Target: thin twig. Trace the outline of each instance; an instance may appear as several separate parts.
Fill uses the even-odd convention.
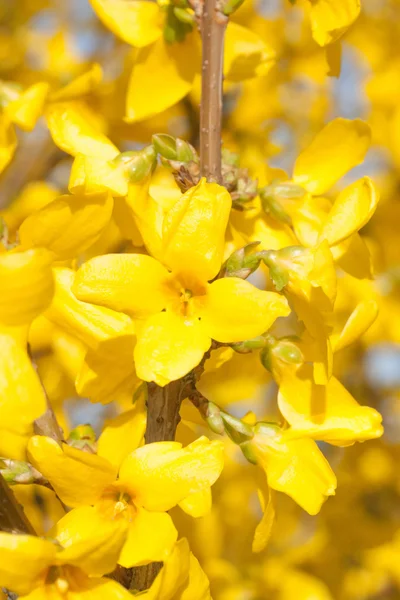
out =
[[[200,164],[201,176],[206,177],[208,181],[222,183],[221,164],[221,138],[223,98],[223,72],[224,36],[228,18],[218,10],[218,0],[205,0],[201,22],[202,46],[202,90],[200,114]]]
[[[24,534],[37,535],[33,527],[27,518],[22,508],[16,499],[12,491],[7,484],[2,476],[0,474],[0,530],[5,532],[17,534]]]

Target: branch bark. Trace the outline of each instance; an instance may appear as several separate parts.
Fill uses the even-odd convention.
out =
[[[147,416],[147,423],[145,437],[146,444],[162,441],[174,441],[177,427],[180,421],[180,415],[179,413],[183,390],[185,386],[184,380],[178,380],[172,382],[165,386],[161,387],[154,383],[148,383]],[[162,567],[162,562],[154,562],[147,565],[131,568],[131,577],[130,590],[143,591],[149,588]]]
[[[7,484],[2,476],[0,474],[0,530],[8,533],[37,535],[36,533],[20,505],[17,501],[12,491]]]
[[[200,166],[201,176],[206,177],[208,181],[222,183],[221,166],[221,141],[223,94],[223,73],[224,39],[228,18],[218,10],[218,0],[205,0],[201,22],[202,46],[202,89],[200,113]]]

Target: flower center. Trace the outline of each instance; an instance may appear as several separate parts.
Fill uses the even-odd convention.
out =
[[[136,507],[130,494],[123,490],[121,490],[114,486],[110,486],[102,496],[97,506],[97,508],[104,517],[113,520],[120,519],[122,518],[130,522],[134,519],[137,511]]]

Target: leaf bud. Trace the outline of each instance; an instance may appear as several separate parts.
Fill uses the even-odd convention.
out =
[[[283,363],[287,365],[299,365],[303,363],[304,359],[303,355],[299,347],[291,340],[287,338],[283,338],[279,340],[276,340],[263,348],[260,354],[260,360],[264,367],[272,373],[279,371]]]
[[[262,205],[265,212],[269,214],[277,220],[289,225],[291,224],[291,218],[286,209],[284,200],[299,199],[303,198],[306,193],[302,187],[292,182],[282,182],[278,181],[273,183],[258,190]]]
[[[230,344],[234,351],[240,354],[246,354],[256,350],[264,348],[266,344],[266,340],[264,336],[257,336],[257,337],[244,341],[236,343]]]
[[[115,158],[113,162],[123,164],[129,180],[133,183],[138,183],[148,176],[154,168],[156,163],[156,155],[153,146],[150,145],[139,151],[130,151],[122,153]]]
[[[167,134],[154,134],[152,137],[152,142],[155,152],[161,156],[161,157],[170,161],[176,161],[185,163],[193,161],[197,163],[198,158],[195,150],[189,143],[182,139],[173,137]]]
[[[31,464],[24,461],[2,458],[0,461],[0,472],[5,481],[12,485],[19,484],[26,484],[39,483],[44,480],[42,474],[34,468]]]
[[[222,420],[220,408],[212,402],[208,402],[207,407],[207,413],[206,420],[211,430],[215,433],[222,435],[225,429],[223,420]]]
[[[259,244],[261,242],[253,242],[235,251],[234,251],[224,264],[221,271],[225,277],[237,277],[245,279],[258,268],[262,259],[262,255],[252,252]]]
[[[243,4],[244,0],[225,0],[222,5],[222,12],[225,16],[229,16],[232,14]]]
[[[227,413],[221,411],[221,416],[224,423],[225,431],[231,440],[236,444],[240,444],[249,440],[253,438],[254,434],[253,428],[249,425]]]
[[[84,425],[79,425],[71,431],[67,440],[67,444],[76,448],[81,449],[85,451],[94,453],[96,445],[96,435],[91,425],[89,424],[82,424]]]

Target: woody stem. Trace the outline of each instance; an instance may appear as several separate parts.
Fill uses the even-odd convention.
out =
[[[36,535],[36,534],[31,524],[27,518],[22,508],[16,499],[12,491],[2,476],[0,474],[0,531],[12,533]]]
[[[221,164],[221,139],[223,98],[223,72],[224,38],[228,18],[219,11],[218,0],[204,0],[204,6],[201,21],[202,49],[202,88],[200,114],[200,166],[201,176],[206,177],[208,181],[222,183]]]

